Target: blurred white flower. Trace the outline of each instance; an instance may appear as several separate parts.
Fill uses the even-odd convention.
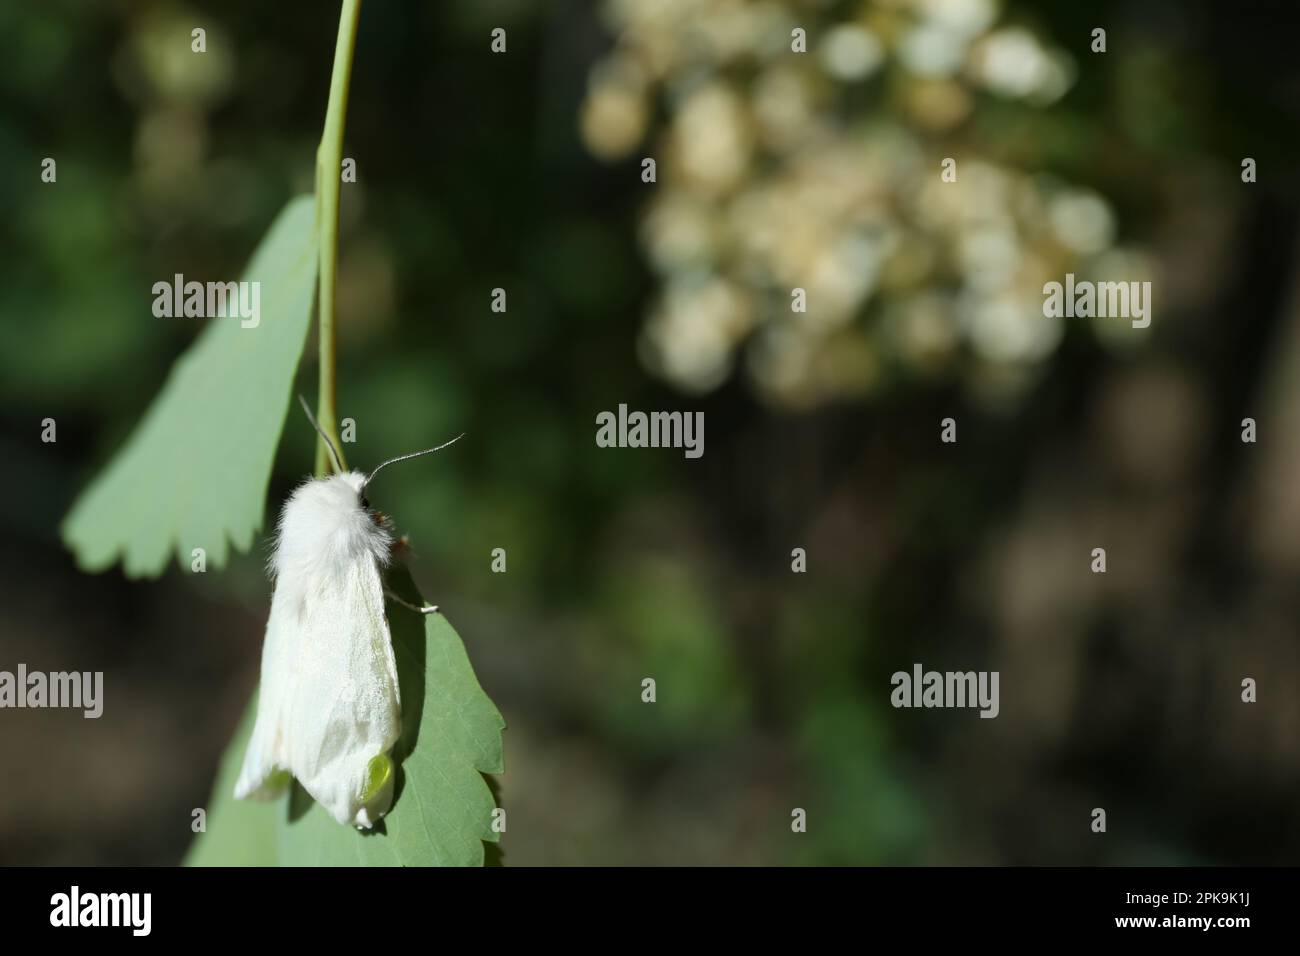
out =
[[[948,77],[954,75],[964,63],[967,49],[967,39],[960,34],[944,27],[931,23],[923,23],[907,31],[898,49],[898,54],[903,65],[916,74],[926,77]]]
[[[808,84],[800,72],[788,67],[777,67],[764,71],[755,83],[751,99],[754,116],[758,126],[758,134],[764,145],[777,152],[786,152],[809,139],[809,133],[815,122],[813,98]]]
[[[715,214],[711,206],[687,194],[673,193],[654,205],[648,212],[642,225],[642,238],[657,271],[667,274],[708,265],[712,262],[713,234]]]
[[[671,278],[666,292],[645,329],[641,345],[643,356],[667,376],[691,391],[702,392],[710,390],[722,382],[730,371],[732,351],[737,340],[749,330],[752,320],[748,304],[733,285],[715,277],[701,278]]]
[[[1048,52],[1029,31],[1019,27],[999,29],[981,40],[974,51],[973,74],[980,83],[995,93],[1012,98],[1030,98],[1043,103],[1053,102],[1067,91],[1073,79],[1071,62],[1062,54]]]
[[[990,0],[917,0],[916,6],[924,18],[945,28],[958,35],[972,37],[982,32],[990,26],[994,20],[997,12],[995,4]]]
[[[884,48],[874,33],[858,25],[846,24],[837,26],[827,32],[821,46],[821,58],[826,71],[837,79],[850,82],[864,79],[879,68],[884,58]]]
[[[988,298],[975,294],[964,297],[961,307],[963,316],[972,344],[981,357],[994,362],[1017,363],[1036,361],[1048,355],[1059,343],[1064,331],[1063,319],[1043,315],[1042,298],[1031,294],[1018,295],[1010,291]]]
[[[581,107],[580,128],[584,143],[594,156],[606,160],[614,160],[626,157],[638,144],[644,135],[647,119],[644,103],[641,97],[628,88],[612,84],[605,84],[593,89]]]
[[[1048,214],[1054,234],[1063,245],[1083,255],[1091,255],[1101,252],[1114,242],[1116,227],[1115,219],[1109,206],[1103,198],[1089,191],[1075,189],[1066,191],[1050,200]]]
[[[706,86],[689,95],[679,110],[673,125],[673,147],[684,178],[688,184],[707,194],[725,192],[737,185],[746,171],[750,154],[750,137],[747,117],[738,98],[732,90],[719,83]]]
[[[957,244],[957,253],[967,286],[983,293],[996,292],[1012,282],[1018,272],[1021,260],[1021,249],[1012,223],[1006,220],[961,231]]]

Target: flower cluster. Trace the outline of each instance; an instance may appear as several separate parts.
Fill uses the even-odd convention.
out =
[[[613,51],[592,70],[580,121],[583,139],[593,155],[613,162],[643,153],[656,159],[656,184],[643,220],[641,243],[660,284],[641,336],[642,360],[659,375],[689,392],[708,392],[742,367],[765,400],[801,408],[872,392],[897,375],[956,375],[976,384],[1015,389],[1060,343],[1064,322],[1043,315],[1042,285],[1068,271],[1138,279],[1147,267],[1140,251],[1117,248],[1116,212],[1101,194],[1037,171],[1047,164],[1039,124],[1075,81],[1075,62],[1019,25],[1000,25],[994,0],[865,0],[845,19],[830,21],[826,6],[787,0],[747,3],[724,0],[608,0],[605,13],[617,39]]]

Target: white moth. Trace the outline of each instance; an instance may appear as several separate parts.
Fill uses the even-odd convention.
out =
[[[385,610],[381,571],[389,563],[393,541],[383,516],[372,510],[364,494],[370,481],[388,464],[438,450],[459,440],[384,462],[369,475],[341,469],[338,454],[303,402],[304,409],[333,455],[337,474],[307,480],[292,493],[282,509],[269,568],[275,584],[263,649],[257,717],[235,788],[236,798],[271,799],[284,790],[290,775],[338,822],[368,829],[388,811],[392,801],[394,774],[390,753],[401,733],[401,708],[397,672]],[[437,608],[408,606],[428,614]]]

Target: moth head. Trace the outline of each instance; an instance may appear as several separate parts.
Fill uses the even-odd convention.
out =
[[[362,472],[351,471],[335,477],[342,479],[354,493],[357,506],[375,525],[383,527],[389,522],[386,516],[373,507],[365,492],[366,477]]]
[[[369,509],[369,502],[363,494],[363,487],[366,477],[363,472],[352,470],[329,476],[324,480],[339,482],[347,488],[351,493],[359,507]]]
[[[363,486],[359,486],[357,491],[358,505],[369,517],[375,524],[382,527],[388,525],[388,519],[386,515],[374,508],[366,495],[365,495]]]

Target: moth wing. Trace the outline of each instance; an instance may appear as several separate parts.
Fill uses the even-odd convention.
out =
[[[302,589],[298,582],[283,576],[276,582],[263,645],[256,721],[246,749],[235,791],[236,798],[271,799],[282,792],[291,772],[288,752],[285,703],[292,696],[294,684],[294,663],[303,656],[303,631],[299,607],[302,603]]]
[[[370,793],[370,761],[391,751],[401,733],[399,685],[391,637],[385,614],[383,587],[378,567],[373,557],[365,556],[344,565],[337,575],[320,579],[307,594],[300,613],[298,656],[290,668],[296,685],[284,700],[288,767],[306,789],[338,822],[368,827],[386,811],[391,800],[391,778],[380,793]]]
[[[340,573],[308,582],[281,578],[273,596],[263,652],[258,712],[235,792],[236,797],[271,798],[281,792],[290,773],[338,822],[368,827],[386,811],[391,798],[391,782],[377,793],[369,793],[369,761],[389,752],[400,735],[400,700],[396,664],[384,609],[383,588],[378,568],[373,558],[364,557],[347,564]]]

